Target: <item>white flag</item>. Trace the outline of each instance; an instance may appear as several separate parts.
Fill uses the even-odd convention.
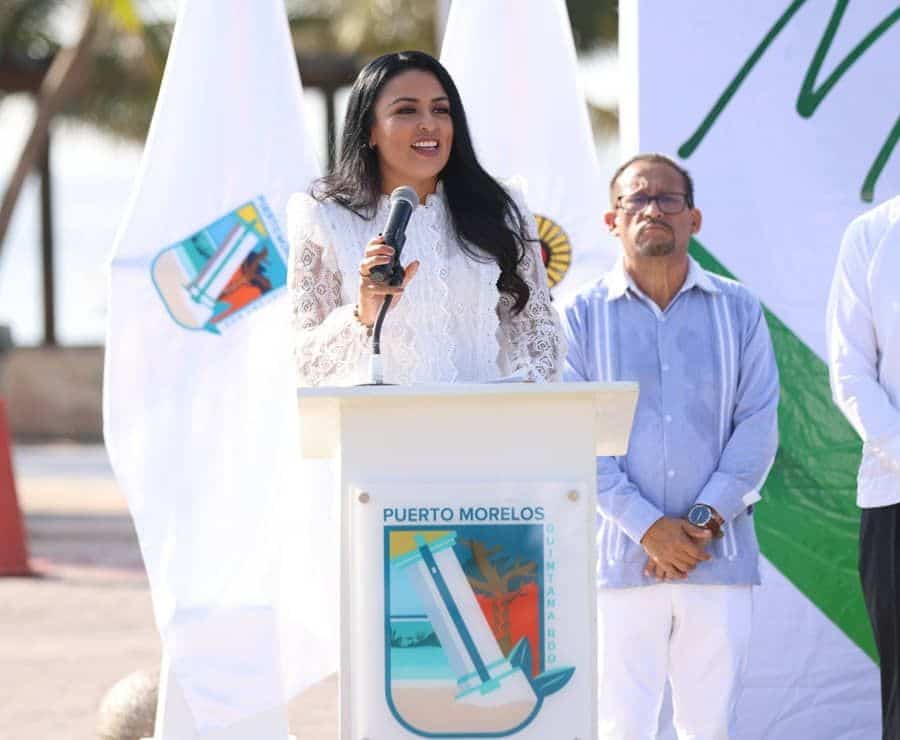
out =
[[[306,189],[317,171],[303,115],[302,90],[282,0],[186,0],[182,4],[135,191],[119,233],[112,263],[105,382],[105,438],[114,470],[132,511],[152,591],[155,615],[171,667],[201,732],[283,704],[288,695],[335,669],[336,657],[334,557],[321,557],[331,543],[327,492],[304,496],[298,489],[296,403],[290,347],[286,282],[288,250],[283,227],[284,207],[291,192]],[[303,571],[304,552],[322,564],[310,573]]]
[[[613,264],[617,250],[607,236],[602,216],[608,205],[607,188],[600,175],[585,99],[579,84],[575,50],[564,0],[453,0],[440,57],[459,88],[479,159],[490,174],[498,178],[523,177],[526,201],[535,214],[554,297],[561,301],[586,283],[594,281]]]

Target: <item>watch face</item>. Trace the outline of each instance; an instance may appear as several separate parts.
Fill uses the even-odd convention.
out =
[[[699,527],[703,527],[711,520],[712,515],[708,506],[698,505],[691,508],[688,513],[688,521],[692,524]]]

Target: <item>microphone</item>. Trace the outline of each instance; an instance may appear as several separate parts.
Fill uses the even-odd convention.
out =
[[[414,189],[408,186],[400,186],[391,193],[390,200],[391,207],[383,233],[385,244],[394,248],[393,260],[388,264],[375,266],[370,270],[369,277],[374,282],[380,283],[387,282],[391,285],[400,285],[404,278],[404,272],[399,260],[402,249],[406,239],[405,232],[413,211],[419,204],[419,198]]]
[[[413,211],[419,203],[418,196],[413,188],[406,186],[400,186],[393,191],[390,197],[390,209],[383,235],[385,244],[394,248],[394,253],[390,263],[373,267],[370,271],[369,278],[378,283],[386,282],[392,286],[401,285],[404,279],[404,270],[400,264],[400,255],[406,239],[405,231]],[[372,352],[369,371],[370,385],[384,385],[381,351],[381,333],[385,317],[392,301],[393,295],[386,295],[373,328],[372,339]]]

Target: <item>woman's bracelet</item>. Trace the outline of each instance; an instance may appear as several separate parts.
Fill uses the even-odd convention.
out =
[[[359,313],[359,307],[357,303],[353,309],[353,315],[357,322],[367,330],[367,335],[370,336],[372,335],[373,327],[366,324],[362,320]]]

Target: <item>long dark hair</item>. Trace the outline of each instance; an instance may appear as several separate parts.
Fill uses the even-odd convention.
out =
[[[519,313],[528,302],[530,291],[517,269],[524,256],[528,237],[523,215],[503,187],[486,172],[477,160],[459,93],[450,75],[438,60],[423,52],[407,51],[382,55],[361,69],[351,90],[344,125],[339,156],[334,172],[318,181],[314,187],[314,196],[320,200],[332,199],[364,218],[373,218],[382,192],[377,153],[368,146],[373,123],[375,102],[383,87],[392,77],[409,70],[427,71],[435,76],[447,93],[453,128],[453,140],[448,162],[440,174],[453,228],[468,254],[479,261],[495,260],[501,272],[497,288],[513,297],[513,311]]]

